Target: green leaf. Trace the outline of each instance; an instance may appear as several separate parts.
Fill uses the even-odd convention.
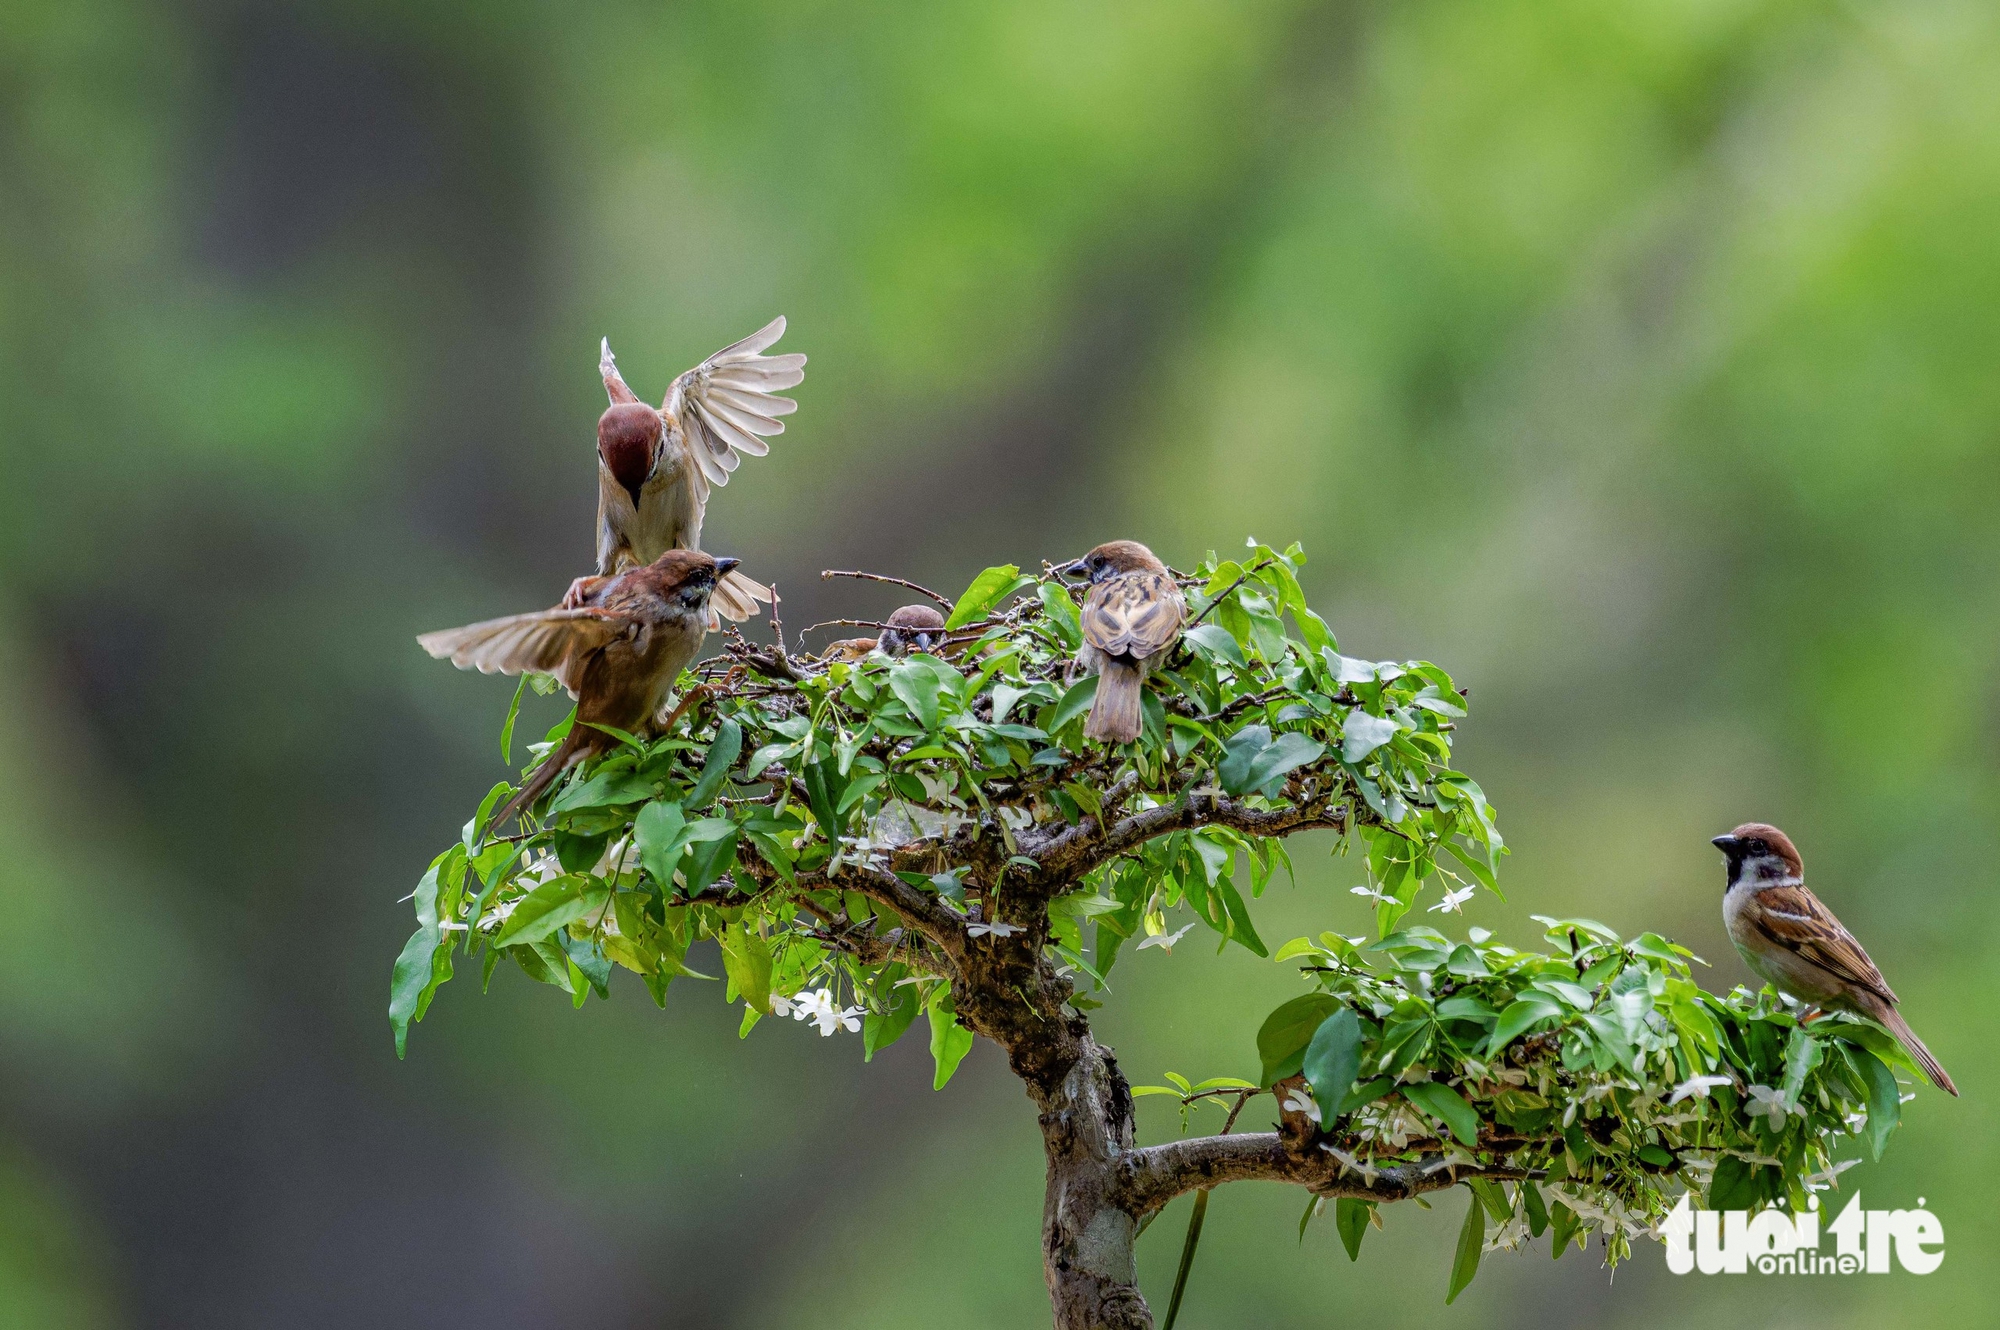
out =
[[[1321,1112],[1323,1129],[1330,1131],[1345,1109],[1345,1101],[1359,1073],[1363,1036],[1358,1017],[1352,1009],[1343,1006],[1322,1021],[1303,1055],[1301,1069],[1312,1089]]]
[[[1058,635],[1071,650],[1079,648],[1082,638],[1079,613],[1075,601],[1065,587],[1049,582],[1043,582],[1037,591],[1048,622],[1055,628]]]
[[[1363,711],[1356,710],[1349,713],[1342,727],[1343,746],[1342,757],[1347,763],[1358,763],[1390,741],[1402,727],[1395,720],[1373,716]]]
[[[685,808],[696,812],[706,806],[718,793],[741,752],[742,746],[742,728],[734,719],[726,719],[720,725],[715,739],[709,746],[701,777],[686,799]]]
[[[449,858],[449,852],[433,863],[420,882],[414,897],[418,926],[393,965],[389,1013],[394,1031],[398,1058],[404,1057],[408,1025],[420,1016],[420,1011],[443,978],[438,977],[435,959],[443,935],[437,918],[437,900],[439,889],[439,866]],[[449,957],[447,953],[444,976],[449,977]]]
[[[931,1052],[935,1063],[934,1090],[941,1090],[949,1081],[973,1043],[973,1033],[955,1021],[955,1009],[948,994],[931,1003],[928,1009],[931,1031]]]
[[[1269,953],[1251,922],[1245,903],[1228,875],[1221,875],[1216,884],[1216,890],[1221,899],[1230,925],[1228,937],[1260,957],[1268,957]]]
[[[1543,1019],[1563,1016],[1563,1009],[1553,1000],[1530,991],[1519,997],[1502,1012],[1486,1045],[1485,1056],[1489,1059],[1496,1056],[1511,1042]]]
[[[926,731],[938,730],[941,717],[939,694],[943,682],[926,661],[912,658],[897,662],[892,667],[889,681],[891,689]]]
[[[1708,1196],[1708,1208],[1718,1210],[1738,1209],[1747,1210],[1756,1208],[1758,1193],[1753,1165],[1732,1155],[1725,1155],[1718,1160],[1711,1178]]]
[[[1010,564],[984,569],[961,596],[946,621],[946,631],[954,630],[986,616],[992,608],[1011,594],[1033,583],[1035,579],[1019,577],[1019,567]]]
[[[1516,1184],[1528,1223],[1531,1237],[1539,1237],[1549,1225],[1549,1216],[1544,1199],[1537,1185],[1533,1181],[1523,1180]]]
[[[1357,1261],[1362,1241],[1371,1219],[1374,1208],[1374,1203],[1354,1198],[1343,1197],[1337,1200],[1335,1210],[1336,1228],[1343,1246],[1352,1261]]]
[[[1854,1044],[1846,1044],[1843,1050],[1850,1063],[1859,1074],[1867,1092],[1867,1116],[1865,1135],[1873,1158],[1879,1162],[1890,1135],[1898,1124],[1900,1115],[1899,1090],[1893,1074],[1884,1062],[1866,1049]]]
[[[1489,1216],[1495,1224],[1503,1224],[1513,1217],[1513,1208],[1499,1182],[1488,1179],[1471,1179],[1466,1184],[1486,1209]]]
[[[1316,992],[1303,995],[1284,1003],[1269,1015],[1257,1034],[1257,1045],[1262,1065],[1260,1086],[1265,1088],[1300,1072],[1306,1050],[1319,1027],[1342,1004],[1330,994]]]
[[[567,874],[543,883],[518,902],[492,944],[501,947],[535,943],[572,923],[602,912],[608,901],[609,891],[602,883],[574,874]]]
[[[522,697],[528,685],[528,676],[524,674],[518,683],[507,713],[500,740],[503,762],[511,767],[511,740],[519,713]]]
[[[1451,1272],[1449,1292],[1445,1301],[1449,1305],[1472,1281],[1476,1274],[1483,1248],[1485,1232],[1485,1208],[1475,1194],[1470,1198],[1468,1212],[1461,1230]]]
[[[1476,1111],[1459,1093],[1440,1082],[1431,1081],[1403,1085],[1402,1092],[1411,1102],[1447,1124],[1454,1136],[1467,1147],[1476,1147],[1479,1121]]]
[[[882,1011],[869,1011],[863,1021],[864,1061],[871,1061],[876,1052],[893,1044],[906,1032],[918,1013],[920,1005],[917,985],[897,982],[907,973],[905,967],[898,963],[883,967],[880,980],[886,987],[886,998]]]
[[[549,806],[550,815],[581,809],[629,804],[652,798],[656,791],[653,781],[629,770],[600,772],[583,782],[570,784]]]
[[[1580,1218],[1566,1204],[1557,1201],[1550,1212],[1550,1224],[1552,1233],[1551,1258],[1559,1260],[1569,1247],[1581,1224]]]
[[[738,842],[736,828],[732,825],[724,836],[697,844],[692,848],[683,880],[685,891],[690,898],[707,889],[734,865]]]
[[[770,1014],[770,986],[773,958],[767,941],[740,919],[728,926],[721,940],[722,955],[728,982],[728,999],[741,996],[749,1010],[764,1014]]]
[[[642,865],[650,876],[664,888],[670,888],[687,840],[684,813],[680,804],[667,800],[655,800],[642,808],[635,819],[634,830]]]
[[[1090,675],[1080,681],[1066,692],[1056,705],[1051,719],[1043,728],[1051,735],[1059,734],[1068,725],[1083,716],[1089,709],[1094,701],[1098,685],[1098,676]]]
[[[1236,639],[1225,629],[1214,623],[1204,623],[1186,632],[1185,638],[1198,655],[1210,660],[1227,663],[1239,671],[1247,671],[1248,664]]]

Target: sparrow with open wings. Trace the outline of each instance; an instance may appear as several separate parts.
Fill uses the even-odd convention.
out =
[[[1163,660],[1177,640],[1186,615],[1185,601],[1172,575],[1145,545],[1130,541],[1111,541],[1059,570],[1067,577],[1088,579],[1090,587],[1081,615],[1083,641],[1076,660],[1099,677],[1097,692],[1083,730],[1086,737],[1113,743],[1135,742],[1142,732],[1141,687],[1146,676]]]
[[[1782,991],[1818,1009],[1837,1009],[1859,1014],[1885,1027],[1902,1043],[1935,1086],[1957,1096],[1954,1083],[1895,1007],[1898,999],[1861,945],[1804,884],[1802,860],[1787,835],[1768,824],[1746,823],[1712,841],[1727,856],[1728,882],[1723,904],[1724,921],[1735,946],[1749,968]]]
[[[671,549],[649,564],[598,581],[581,604],[492,620],[419,636],[419,644],[435,658],[448,658],[459,668],[507,674],[537,673],[553,675],[579,703],[568,736],[488,824],[494,827],[527,808],[569,767],[618,742],[601,725],[644,736],[662,727],[664,704],[676,679],[698,652],[707,632],[711,599],[720,581],[739,564],[734,558],[716,559],[697,551]]]
[[[781,417],[797,410],[797,402],[774,394],[803,382],[806,355],[763,355],[783,334],[787,323],[781,316],[753,335],[727,347],[673,380],[660,410],[643,403],[622,379],[606,338],[601,351],[600,370],[611,404],[598,421],[599,488],[597,578],[578,578],[564,599],[566,607],[582,605],[602,578],[652,562],[669,549],[699,549],[704,515],[712,486],[724,486],[744,454],[760,456],[769,452],[763,437],[783,433]],[[726,574],[714,594],[714,610],[739,623],[755,615],[757,602],[771,603],[769,590],[739,573]]]

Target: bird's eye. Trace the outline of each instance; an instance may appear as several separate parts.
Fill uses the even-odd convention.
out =
[[[1769,852],[1769,847],[1767,842],[1761,839],[1752,839],[1749,844],[1749,848],[1753,853],[1761,855]]]

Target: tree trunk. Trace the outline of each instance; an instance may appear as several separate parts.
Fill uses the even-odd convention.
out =
[[[1138,1289],[1134,1245],[1136,1224],[1133,1216],[1113,1202],[1115,1177],[1123,1155],[1133,1145],[1133,1107],[1130,1091],[1110,1052],[1085,1034],[1077,1061],[1056,1088],[1038,1096],[1047,1162],[1047,1180],[1043,1230],[1045,1276],[1051,1296],[1056,1330],[1152,1330],[1154,1318]]]

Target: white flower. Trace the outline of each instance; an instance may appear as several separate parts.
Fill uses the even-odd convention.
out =
[[[1753,1084],[1748,1087],[1748,1094],[1752,1102],[1747,1111],[1754,1117],[1760,1115],[1768,1116],[1770,1128],[1775,1131],[1781,1128],[1788,1113],[1794,1111],[1803,1114],[1803,1109],[1788,1109],[1784,1102],[1782,1092],[1771,1087]]]
[[[469,927],[466,923],[454,920],[445,920],[439,922],[437,926],[440,932],[468,931]]]
[[[793,1000],[783,995],[773,993],[769,998],[773,1014],[781,1018],[792,1015],[796,1005]]]
[[[1170,953],[1173,946],[1195,926],[1191,922],[1175,932],[1147,936],[1140,941],[1137,949],[1145,949],[1149,947],[1158,947]]]
[[[1327,1143],[1322,1143],[1320,1148],[1333,1156],[1341,1163],[1344,1172],[1356,1172],[1362,1176],[1366,1185],[1372,1188],[1380,1171],[1369,1162],[1359,1161],[1353,1156]]]
[[[865,1009],[857,1007],[840,1008],[834,1005],[832,990],[824,987],[797,995],[790,1003],[790,1014],[797,1020],[809,1020],[818,1024],[822,1037],[830,1037],[837,1029],[844,1028],[850,1032],[858,1032],[861,1027],[860,1017]],[[774,1009],[779,999],[773,999]]]
[[[1475,895],[1475,888],[1467,887],[1456,891],[1448,891],[1439,903],[1429,908],[1429,912],[1459,912],[1463,904]]]
[[[1006,938],[1024,930],[1019,926],[997,920],[990,922],[974,922],[967,925],[967,934],[972,937],[991,936]]]
[[[1350,888],[1350,893],[1373,901],[1379,904],[1394,899],[1390,895],[1382,892],[1379,888],[1372,885],[1364,885]]]
[[[1671,1105],[1680,1102],[1684,1099],[1697,1096],[1706,1098],[1710,1089],[1733,1084],[1733,1077],[1716,1075],[1696,1075],[1677,1085],[1672,1092],[1667,1102]]]
[[[1314,1123],[1322,1123],[1322,1112],[1310,1090],[1300,1087],[1295,1087],[1287,1092],[1287,1097],[1281,1105],[1282,1111],[1305,1114]]]

